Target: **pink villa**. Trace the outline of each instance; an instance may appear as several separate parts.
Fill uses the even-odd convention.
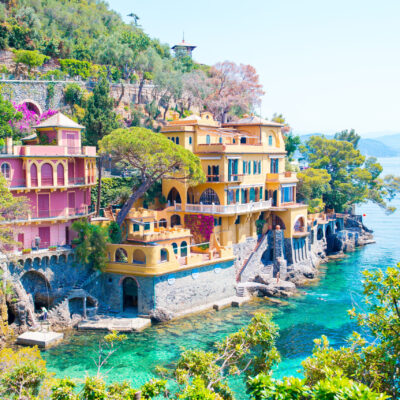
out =
[[[30,209],[26,218],[18,220],[1,222],[15,225],[15,240],[22,243],[21,248],[47,248],[51,246],[62,246],[69,245],[72,237],[71,227],[72,221],[91,215],[91,187],[96,184],[96,147],[81,146],[81,132],[84,128],[61,113],[57,113],[45,120],[35,127],[41,140],[50,143],[45,145],[39,144],[39,139],[35,134],[23,139],[23,145],[15,145],[10,137],[6,139],[6,144],[0,155],[0,170],[8,182],[9,188],[15,196],[25,196],[29,199]]]

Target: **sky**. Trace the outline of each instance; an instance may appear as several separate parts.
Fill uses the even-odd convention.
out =
[[[273,112],[282,113],[296,133],[330,133],[353,128],[363,136],[378,137],[383,134],[400,133],[400,0],[240,0],[165,1],[159,0],[109,0],[109,5],[128,21],[127,14],[133,12],[140,17],[139,23],[148,34],[172,45],[181,41],[184,31],[186,41],[196,46],[193,56],[196,61],[210,65],[226,60],[253,65],[257,70],[266,93],[262,101],[261,112],[263,117],[271,118]]]

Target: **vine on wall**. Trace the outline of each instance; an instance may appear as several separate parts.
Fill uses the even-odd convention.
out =
[[[210,237],[213,232],[214,228],[214,219],[212,216],[199,214],[195,214],[193,215],[185,215],[184,219],[185,223],[185,227],[190,229],[192,235],[194,240],[196,244],[207,242],[210,240]]]

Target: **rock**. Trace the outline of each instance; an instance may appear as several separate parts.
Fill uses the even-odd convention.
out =
[[[162,308],[157,308],[150,313],[150,317],[152,321],[157,322],[166,322],[171,320],[174,316],[174,314],[170,311],[166,309]]]
[[[293,296],[296,292],[296,286],[293,282],[282,280],[281,279],[278,281],[274,278],[271,279],[270,275],[264,275],[260,274],[255,278],[255,282],[261,283],[262,284],[257,286],[257,289],[262,295],[276,297],[289,297]]]

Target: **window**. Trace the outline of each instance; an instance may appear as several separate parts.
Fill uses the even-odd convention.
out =
[[[213,189],[209,188],[205,190],[200,197],[200,203],[208,205],[214,204],[216,205],[220,205],[220,202],[218,196]]]
[[[258,174],[261,174],[262,170],[261,172],[261,164],[262,166],[261,161],[258,161]]]
[[[281,190],[281,194],[282,202],[284,203],[293,202],[294,200],[294,187],[292,186],[290,187],[283,187]]]
[[[168,260],[168,251],[165,249],[161,249],[160,254],[160,261],[163,262],[167,262]]]
[[[6,179],[10,179],[11,175],[10,171],[11,171],[10,165],[7,163],[3,163],[1,166],[1,172]]]
[[[240,216],[241,215],[237,216],[236,221],[235,219],[235,224],[240,224]]]
[[[243,173],[244,175],[247,174],[247,162],[245,161],[243,161]]]
[[[207,135],[206,138],[206,144],[210,144],[211,140],[210,135]]]
[[[190,135],[189,139],[189,143],[191,146],[192,142],[192,138]]]
[[[222,144],[223,140],[221,136],[219,139],[219,143]]]
[[[257,165],[257,161],[253,161],[253,173],[255,174],[259,173],[256,171],[258,170]]]
[[[269,135],[268,141],[268,145],[271,146],[273,145],[273,139],[272,135]]]
[[[251,161],[249,161],[248,164],[248,174],[251,175]]]
[[[239,203],[240,201],[240,197],[239,199],[240,195],[240,191],[238,188],[236,191],[236,203]]]
[[[263,189],[264,188],[260,187],[259,192],[259,198],[260,196],[259,200],[261,201],[263,196]]]
[[[176,137],[175,142],[177,144],[179,144],[179,137]]]
[[[173,137],[171,138],[172,142],[176,143],[175,142],[175,138]]]
[[[178,245],[176,243],[172,243],[173,250],[175,255],[179,254],[178,253]]]
[[[279,173],[279,159],[271,159],[271,173]]]
[[[214,226],[221,226],[222,222],[222,218],[220,217],[218,218],[214,218]]]
[[[227,193],[227,203],[228,205],[233,203],[234,201],[234,194],[233,190],[228,190]]]
[[[246,144],[246,137],[241,137],[240,140],[241,145],[242,144]]]
[[[133,230],[134,232],[138,232],[140,229],[140,228],[139,224],[134,224],[133,226]]]
[[[147,221],[144,225],[144,230],[150,230],[150,223],[148,222]]]

